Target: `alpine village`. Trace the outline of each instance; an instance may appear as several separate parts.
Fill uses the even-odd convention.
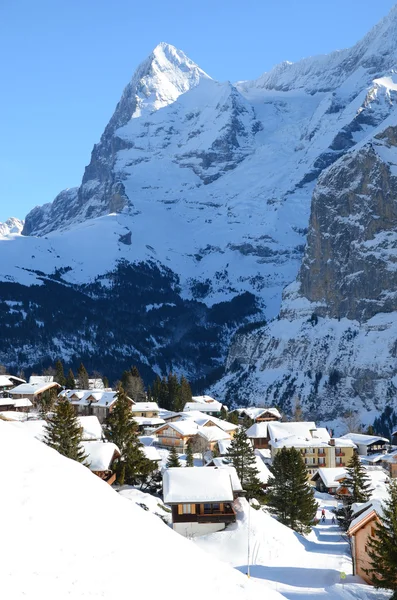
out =
[[[0,440],[2,532],[0,589],[3,600],[107,600],[175,598],[230,600],[397,600],[397,4],[363,39],[350,49],[279,65],[252,81],[218,83],[175,46],[161,42],[137,69],[91,157],[80,187],[63,190],[52,203],[32,209],[23,222],[13,217],[0,226]]]

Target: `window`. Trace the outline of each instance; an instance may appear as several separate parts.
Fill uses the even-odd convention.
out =
[[[214,512],[220,512],[220,503],[215,503],[212,505],[213,511]]]
[[[319,458],[319,462],[318,460],[319,465],[324,465],[325,463],[325,458]]]
[[[314,465],[315,463],[315,461],[313,457],[308,457],[310,458],[305,458],[305,464],[308,465]]]
[[[182,504],[182,513],[185,514],[191,514],[191,504]]]
[[[204,503],[204,513],[210,513],[211,511],[211,504],[207,503]]]

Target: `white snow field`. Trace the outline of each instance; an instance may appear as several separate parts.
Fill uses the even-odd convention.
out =
[[[251,578],[265,581],[289,600],[309,598],[313,600],[321,599],[336,600],[384,600],[390,597],[390,592],[378,591],[363,582],[360,577],[352,575],[352,565],[348,550],[348,544],[342,537],[341,529],[331,522],[336,501],[328,494],[319,494],[319,513],[324,506],[326,513],[326,524],[316,526],[307,538],[299,535],[283,525],[263,511],[250,508],[245,498],[239,500],[240,506],[237,523],[230,526],[222,532],[193,539],[197,546],[209,552],[215,557],[224,560],[242,572],[247,574],[248,554],[248,530],[249,536],[250,557],[249,561]],[[346,574],[345,581],[340,578],[341,572]]]
[[[95,476],[85,467],[64,457],[6,422],[0,422],[0,464],[3,475],[0,485],[2,516],[0,555],[1,573],[1,598],[7,600],[76,600],[85,599],[120,600],[128,598],[201,598],[209,596],[218,600],[253,600],[260,596],[272,600],[282,599],[281,595],[262,582],[251,581],[245,576],[204,552],[189,541],[176,534],[158,518],[116,493],[111,487]]]

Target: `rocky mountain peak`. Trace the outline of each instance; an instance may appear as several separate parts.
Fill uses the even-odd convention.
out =
[[[11,217],[3,223],[0,222],[0,236],[7,236],[11,234],[19,234],[23,231],[24,221],[21,220],[15,217]]]

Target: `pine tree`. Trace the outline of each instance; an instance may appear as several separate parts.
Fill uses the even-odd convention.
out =
[[[238,425],[239,422],[238,417],[238,413],[234,411],[229,413],[227,418],[228,422],[229,422],[235,425]]]
[[[353,513],[351,503],[347,502],[343,502],[342,506],[339,507],[335,512],[338,523],[340,527],[344,532],[348,530],[353,519]]]
[[[76,383],[73,371],[70,368],[65,383],[65,388],[71,390],[76,389]]]
[[[227,408],[223,405],[222,405],[220,413],[220,418],[223,420],[227,421],[228,419],[228,413]]]
[[[44,442],[64,456],[79,462],[83,463],[86,459],[84,451],[81,445],[82,439],[82,429],[75,414],[74,409],[67,399],[60,399],[55,406],[53,412],[46,418],[45,435]]]
[[[180,379],[180,398],[178,410],[181,411],[184,409],[185,404],[192,401],[192,392],[191,387],[187,379],[182,375]]]
[[[169,395],[168,384],[167,380],[164,376],[161,380],[160,385],[159,395],[158,402],[160,407],[165,409],[168,410],[172,410],[172,407],[170,401]]]
[[[177,377],[174,373],[169,373],[168,378],[168,391],[169,403],[172,411],[178,412],[182,409],[180,405],[180,385]]]
[[[89,380],[88,373],[83,364],[84,363],[81,363],[78,370],[77,375],[77,377],[79,389],[86,390],[90,389],[89,388]]]
[[[372,490],[370,484],[370,480],[364,467],[361,462],[358,454],[355,451],[346,468],[346,478],[343,483],[349,488],[350,492],[349,503],[361,503],[366,502],[370,499]]]
[[[300,451],[294,448],[284,448],[278,451],[274,458],[271,470],[272,476],[268,483],[267,494],[267,500],[269,511],[282,523],[300,533],[307,533],[310,529],[316,514],[317,506],[314,496],[314,491],[309,484],[307,478],[307,471]]]
[[[194,458],[193,453],[192,446],[190,442],[187,443],[186,456],[186,467],[193,467],[194,465]]]
[[[64,370],[63,365],[60,359],[58,359],[55,364],[55,374],[54,379],[57,383],[63,387],[65,386],[66,380],[64,373]]]
[[[151,397],[153,401],[158,403],[159,405],[160,403],[161,382],[161,380],[159,376],[157,376],[155,380],[153,382],[151,390]]]
[[[180,463],[178,454],[174,445],[169,452],[168,460],[166,464],[167,469],[168,468],[181,467],[181,463]]]
[[[103,383],[105,389],[109,388],[109,381],[107,377],[105,376],[104,375],[102,379]]]
[[[44,391],[39,398],[38,403],[40,414],[42,419],[46,419],[48,413],[53,410],[57,397],[53,389],[49,389]]]
[[[136,423],[133,418],[130,407],[130,402],[122,387],[118,388],[118,397],[113,410],[108,417],[105,428],[105,434],[108,440],[116,444],[120,451],[121,456],[116,466],[117,479],[119,483],[123,479],[128,485],[134,485],[138,480],[141,474],[147,470],[147,460],[142,449],[143,447],[138,437],[138,428]]]
[[[392,479],[388,485],[388,498],[383,502],[381,520],[375,526],[375,535],[367,539],[368,554],[371,561],[371,567],[366,571],[376,588],[383,588],[393,590],[392,600],[397,600],[397,479]]]
[[[244,429],[240,427],[236,432],[232,440],[226,455],[235,468],[238,476],[247,495],[247,499],[262,497],[263,493],[261,483],[258,477],[259,472],[256,466],[256,459],[254,451]]]

